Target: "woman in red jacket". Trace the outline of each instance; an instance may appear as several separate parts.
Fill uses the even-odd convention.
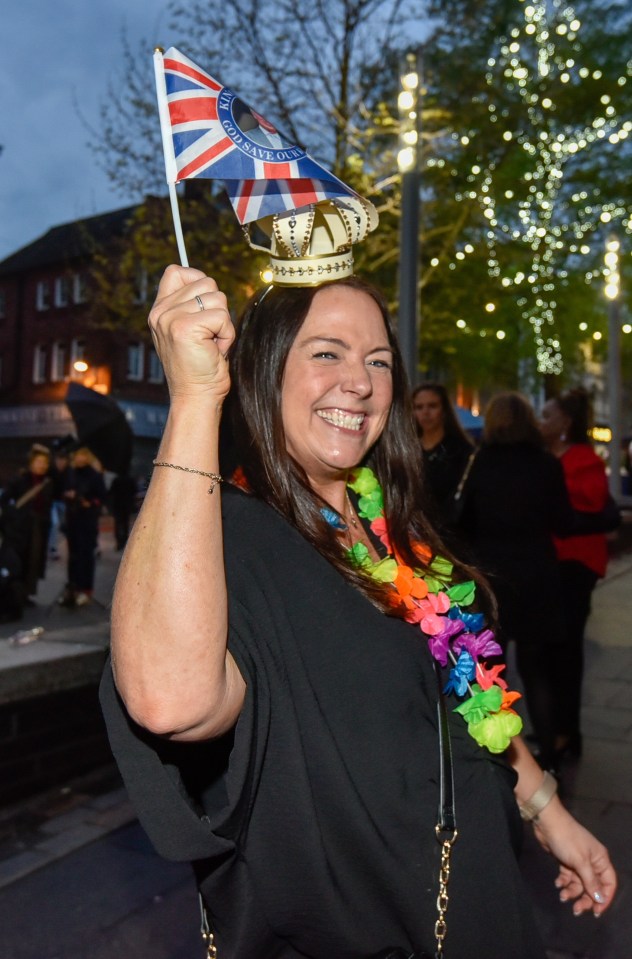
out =
[[[605,533],[575,536],[555,540],[560,569],[563,606],[566,624],[565,640],[563,645],[558,688],[559,717],[556,731],[557,749],[560,757],[579,758],[582,748],[580,715],[584,657],[584,632],[591,608],[592,593],[599,578],[605,576],[608,554]],[[583,512],[600,512],[605,507],[608,496],[608,485],[604,465],[590,444],[588,435],[590,412],[589,396],[584,389],[572,389],[548,400],[541,412],[541,430],[548,448],[560,458],[572,507]]]

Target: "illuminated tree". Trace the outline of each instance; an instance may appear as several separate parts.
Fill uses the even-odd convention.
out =
[[[428,171],[435,191],[450,189],[447,220],[453,222],[452,203],[462,206],[464,229],[457,238],[444,237],[428,253],[431,267],[465,289],[471,305],[471,282],[479,282],[478,309],[488,304],[499,331],[515,341],[514,355],[524,357],[528,328],[532,329],[538,373],[557,374],[562,371],[564,353],[568,356],[577,348],[578,312],[585,323],[596,307],[602,290],[591,291],[591,283],[600,276],[604,235],[611,230],[632,235],[632,193],[629,182],[632,82],[632,62],[626,59],[631,14],[618,4],[592,4],[585,9],[585,22],[565,0],[505,0],[499,3],[464,3],[461,26],[479,10],[496,10],[496,18],[483,23],[498,28],[497,39],[484,32],[485,63],[480,39],[460,33],[438,41],[434,96],[445,98],[446,67],[464,64],[447,96],[452,117],[437,155],[428,159]],[[492,334],[481,319],[472,322],[464,309],[457,312],[464,332]],[[434,5],[445,13],[454,4],[438,3]],[[434,278],[437,295],[445,284]],[[433,302],[431,282],[426,298]]]

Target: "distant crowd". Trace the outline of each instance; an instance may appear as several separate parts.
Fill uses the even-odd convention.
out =
[[[63,539],[66,545],[67,583],[57,602],[67,608],[84,606],[92,601],[98,545],[99,519],[106,508],[113,516],[117,550],[124,547],[137,504],[137,483],[130,475],[115,476],[107,488],[102,466],[87,446],[49,448],[36,442],[30,449],[26,465],[4,488],[0,496],[0,621],[9,622],[20,619],[26,606],[36,605],[38,584],[45,576],[48,561],[61,561]]]

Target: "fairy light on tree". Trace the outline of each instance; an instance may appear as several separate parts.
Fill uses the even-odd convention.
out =
[[[538,373],[559,374],[564,368],[557,317],[570,272],[581,271],[588,285],[601,276],[598,264],[604,230],[632,234],[632,209],[608,190],[608,166],[616,151],[629,151],[632,122],[623,120],[617,105],[632,74],[632,60],[614,80],[585,56],[580,38],[582,23],[566,0],[517,0],[523,20],[508,31],[488,60],[484,92],[473,97],[479,120],[477,128],[451,136],[467,167],[465,187],[455,194],[460,203],[473,203],[480,210],[488,276],[517,304],[523,322],[532,327]],[[449,268],[463,260],[463,249],[453,253]]]

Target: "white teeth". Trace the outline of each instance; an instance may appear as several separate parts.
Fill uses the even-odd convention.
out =
[[[354,414],[346,413],[340,410],[318,410],[317,415],[336,426],[351,430],[360,430],[364,421],[365,414]]]

